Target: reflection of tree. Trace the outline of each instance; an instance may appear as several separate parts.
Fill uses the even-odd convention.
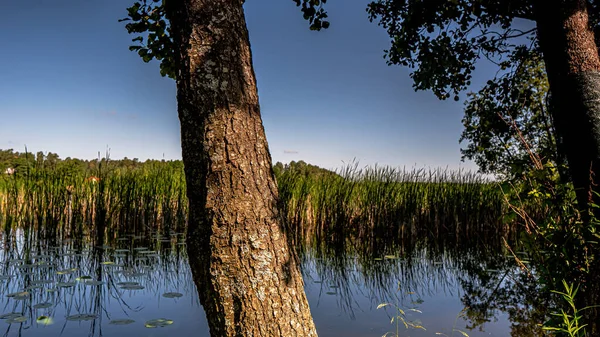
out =
[[[469,329],[475,329],[492,320],[501,312],[507,313],[511,324],[511,336],[525,337],[530,336],[542,336],[543,332],[540,325],[546,318],[546,304],[549,300],[534,277],[512,266],[509,259],[507,263],[492,272],[481,269],[473,269],[471,275],[461,279],[461,285],[465,292],[461,299],[465,307],[465,316],[470,322]]]
[[[523,272],[516,266],[514,258],[505,250],[501,236],[468,233],[435,237],[426,233],[415,233],[401,238],[385,237],[369,240],[347,237],[332,237],[328,240],[305,239],[306,245],[300,250],[307,282],[321,282],[321,293],[334,292],[340,309],[353,319],[356,308],[354,297],[361,295],[369,298],[374,306],[383,302],[392,302],[414,307],[414,299],[440,290],[447,295],[459,290],[462,294],[461,300],[465,307],[463,318],[467,320],[469,329],[482,328],[483,324],[494,320],[503,312],[509,316],[513,336],[539,336],[543,334],[539,324],[545,320],[544,305],[548,298],[541,296],[541,289],[534,278]],[[396,292],[399,284],[402,291]],[[409,290],[415,293],[412,299]]]

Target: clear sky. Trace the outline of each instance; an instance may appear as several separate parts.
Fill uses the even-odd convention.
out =
[[[361,165],[440,166],[476,168],[472,162],[461,164],[458,139],[462,130],[463,102],[440,101],[430,92],[414,92],[408,69],[397,66],[387,66],[382,53],[389,43],[384,29],[369,21],[365,10],[368,0],[330,0],[327,7],[332,27],[322,32],[312,32],[292,0],[247,0],[245,7],[253,54],[263,118],[273,161],[303,160],[327,168],[335,168],[356,158]],[[160,76],[157,63],[144,64],[137,54],[128,50],[131,37],[117,20],[126,16],[126,9],[134,0],[0,0],[0,147],[23,151],[26,144],[30,151],[56,152],[62,157],[94,158],[109,147],[112,158],[181,159],[179,125],[176,109],[176,90],[174,81]],[[495,71],[484,66],[477,71],[472,90],[476,90]]]

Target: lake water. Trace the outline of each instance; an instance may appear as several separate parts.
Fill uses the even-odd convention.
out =
[[[536,285],[524,270],[515,267],[514,258],[504,252],[501,243],[484,242],[483,235],[469,239],[449,236],[443,240],[413,239],[395,243],[345,241],[341,244],[310,245],[300,250],[306,292],[320,337],[337,336],[354,337],[381,336],[388,332],[396,332],[396,323],[390,324],[390,318],[399,312],[392,306],[376,309],[380,303],[392,303],[404,311],[403,320],[426,329],[406,329],[400,320],[398,330],[401,336],[464,336],[462,332],[472,336],[535,336],[540,334],[537,324],[542,322],[536,307],[531,304],[537,300]],[[208,329],[187,262],[183,235],[178,234],[167,236],[123,236],[102,247],[94,247],[78,240],[44,243],[37,240],[28,243],[22,239],[4,240],[1,260],[0,311],[4,336],[209,336]]]

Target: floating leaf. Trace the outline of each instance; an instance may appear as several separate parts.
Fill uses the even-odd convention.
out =
[[[98,316],[94,314],[77,314],[75,315],[71,315],[66,317],[67,320],[72,321],[88,321],[96,319]]]
[[[84,282],[85,285],[94,286],[99,286],[104,284],[106,282],[95,280],[88,280]]]
[[[114,325],[126,325],[134,323],[135,321],[131,319],[114,319],[109,322],[109,324]]]
[[[120,288],[126,290],[141,290],[145,288],[144,286],[140,285],[125,285],[120,287]]]
[[[179,298],[183,296],[183,294],[176,292],[166,292],[168,293],[164,293],[162,296],[166,298]]]
[[[6,319],[6,321],[5,322],[9,324],[16,323],[22,323],[26,321],[27,321],[27,317],[22,315],[14,317],[13,317]]]
[[[6,295],[7,297],[12,298],[16,300],[23,300],[28,298],[30,294],[29,292],[25,291],[21,292],[19,292],[11,293]]]
[[[33,305],[34,310],[35,309],[40,309],[49,308],[53,306],[53,304],[49,302],[44,302]]]
[[[53,320],[52,318],[48,316],[42,315],[43,316],[39,316],[36,320],[37,323],[40,324],[45,325],[49,325],[53,324]]]
[[[173,324],[173,320],[163,318],[159,318],[157,319],[153,319],[146,322],[145,325],[146,328],[150,328],[163,327]]]
[[[61,270],[57,271],[57,274],[60,275],[65,275],[70,274],[78,270],[77,268],[71,268],[69,269]]]
[[[9,313],[7,313],[0,315],[0,319],[8,319],[21,316],[23,315],[21,313],[11,312]]]
[[[76,283],[74,282],[58,282],[56,285],[59,287],[65,288],[70,287],[72,287],[76,285]]]

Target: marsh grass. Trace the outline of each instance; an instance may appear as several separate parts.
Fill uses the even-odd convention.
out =
[[[472,172],[443,169],[429,170],[411,170],[377,166],[358,169],[358,164],[350,164],[334,172],[323,170],[319,173],[308,173],[293,167],[275,171],[280,193],[280,206],[289,226],[288,235],[298,244],[306,238],[323,242],[343,241],[349,235],[371,240],[383,237],[401,237],[420,232],[442,235],[466,232],[495,235],[507,232],[513,228],[503,222],[503,215],[507,212],[502,191],[496,183]],[[50,237],[80,237],[84,234],[94,232],[98,237],[126,229],[137,232],[156,230],[183,232],[187,223],[187,203],[183,165],[179,162],[150,162],[134,168],[114,166],[107,156],[98,160],[98,164],[94,170],[67,169],[34,161],[17,175],[1,175],[0,180],[0,224],[7,236],[17,228],[25,228],[25,234]]]
[[[85,234],[102,232],[111,235],[124,228],[145,234],[151,230],[180,231],[185,229],[187,208],[183,170],[171,167],[164,163],[152,163],[136,169],[127,169],[112,167],[108,159],[103,159],[97,169],[92,171],[62,170],[36,163],[17,175],[1,175],[0,180],[0,220],[5,236],[10,237],[18,227],[24,229],[24,235],[62,239],[69,237],[81,237]]]
[[[313,237],[317,240],[324,238],[333,239],[351,234],[367,239],[374,239],[386,236],[401,237],[417,232],[426,232],[438,235],[466,232],[495,235],[514,229],[503,221],[503,215],[507,212],[502,191],[496,183],[470,171],[452,171],[447,169],[427,170],[423,169],[417,170],[396,169],[388,167],[367,167],[360,169],[354,164],[345,167],[333,174],[307,174],[292,167],[277,173],[282,208],[294,229],[292,236],[296,241],[303,237]]]

